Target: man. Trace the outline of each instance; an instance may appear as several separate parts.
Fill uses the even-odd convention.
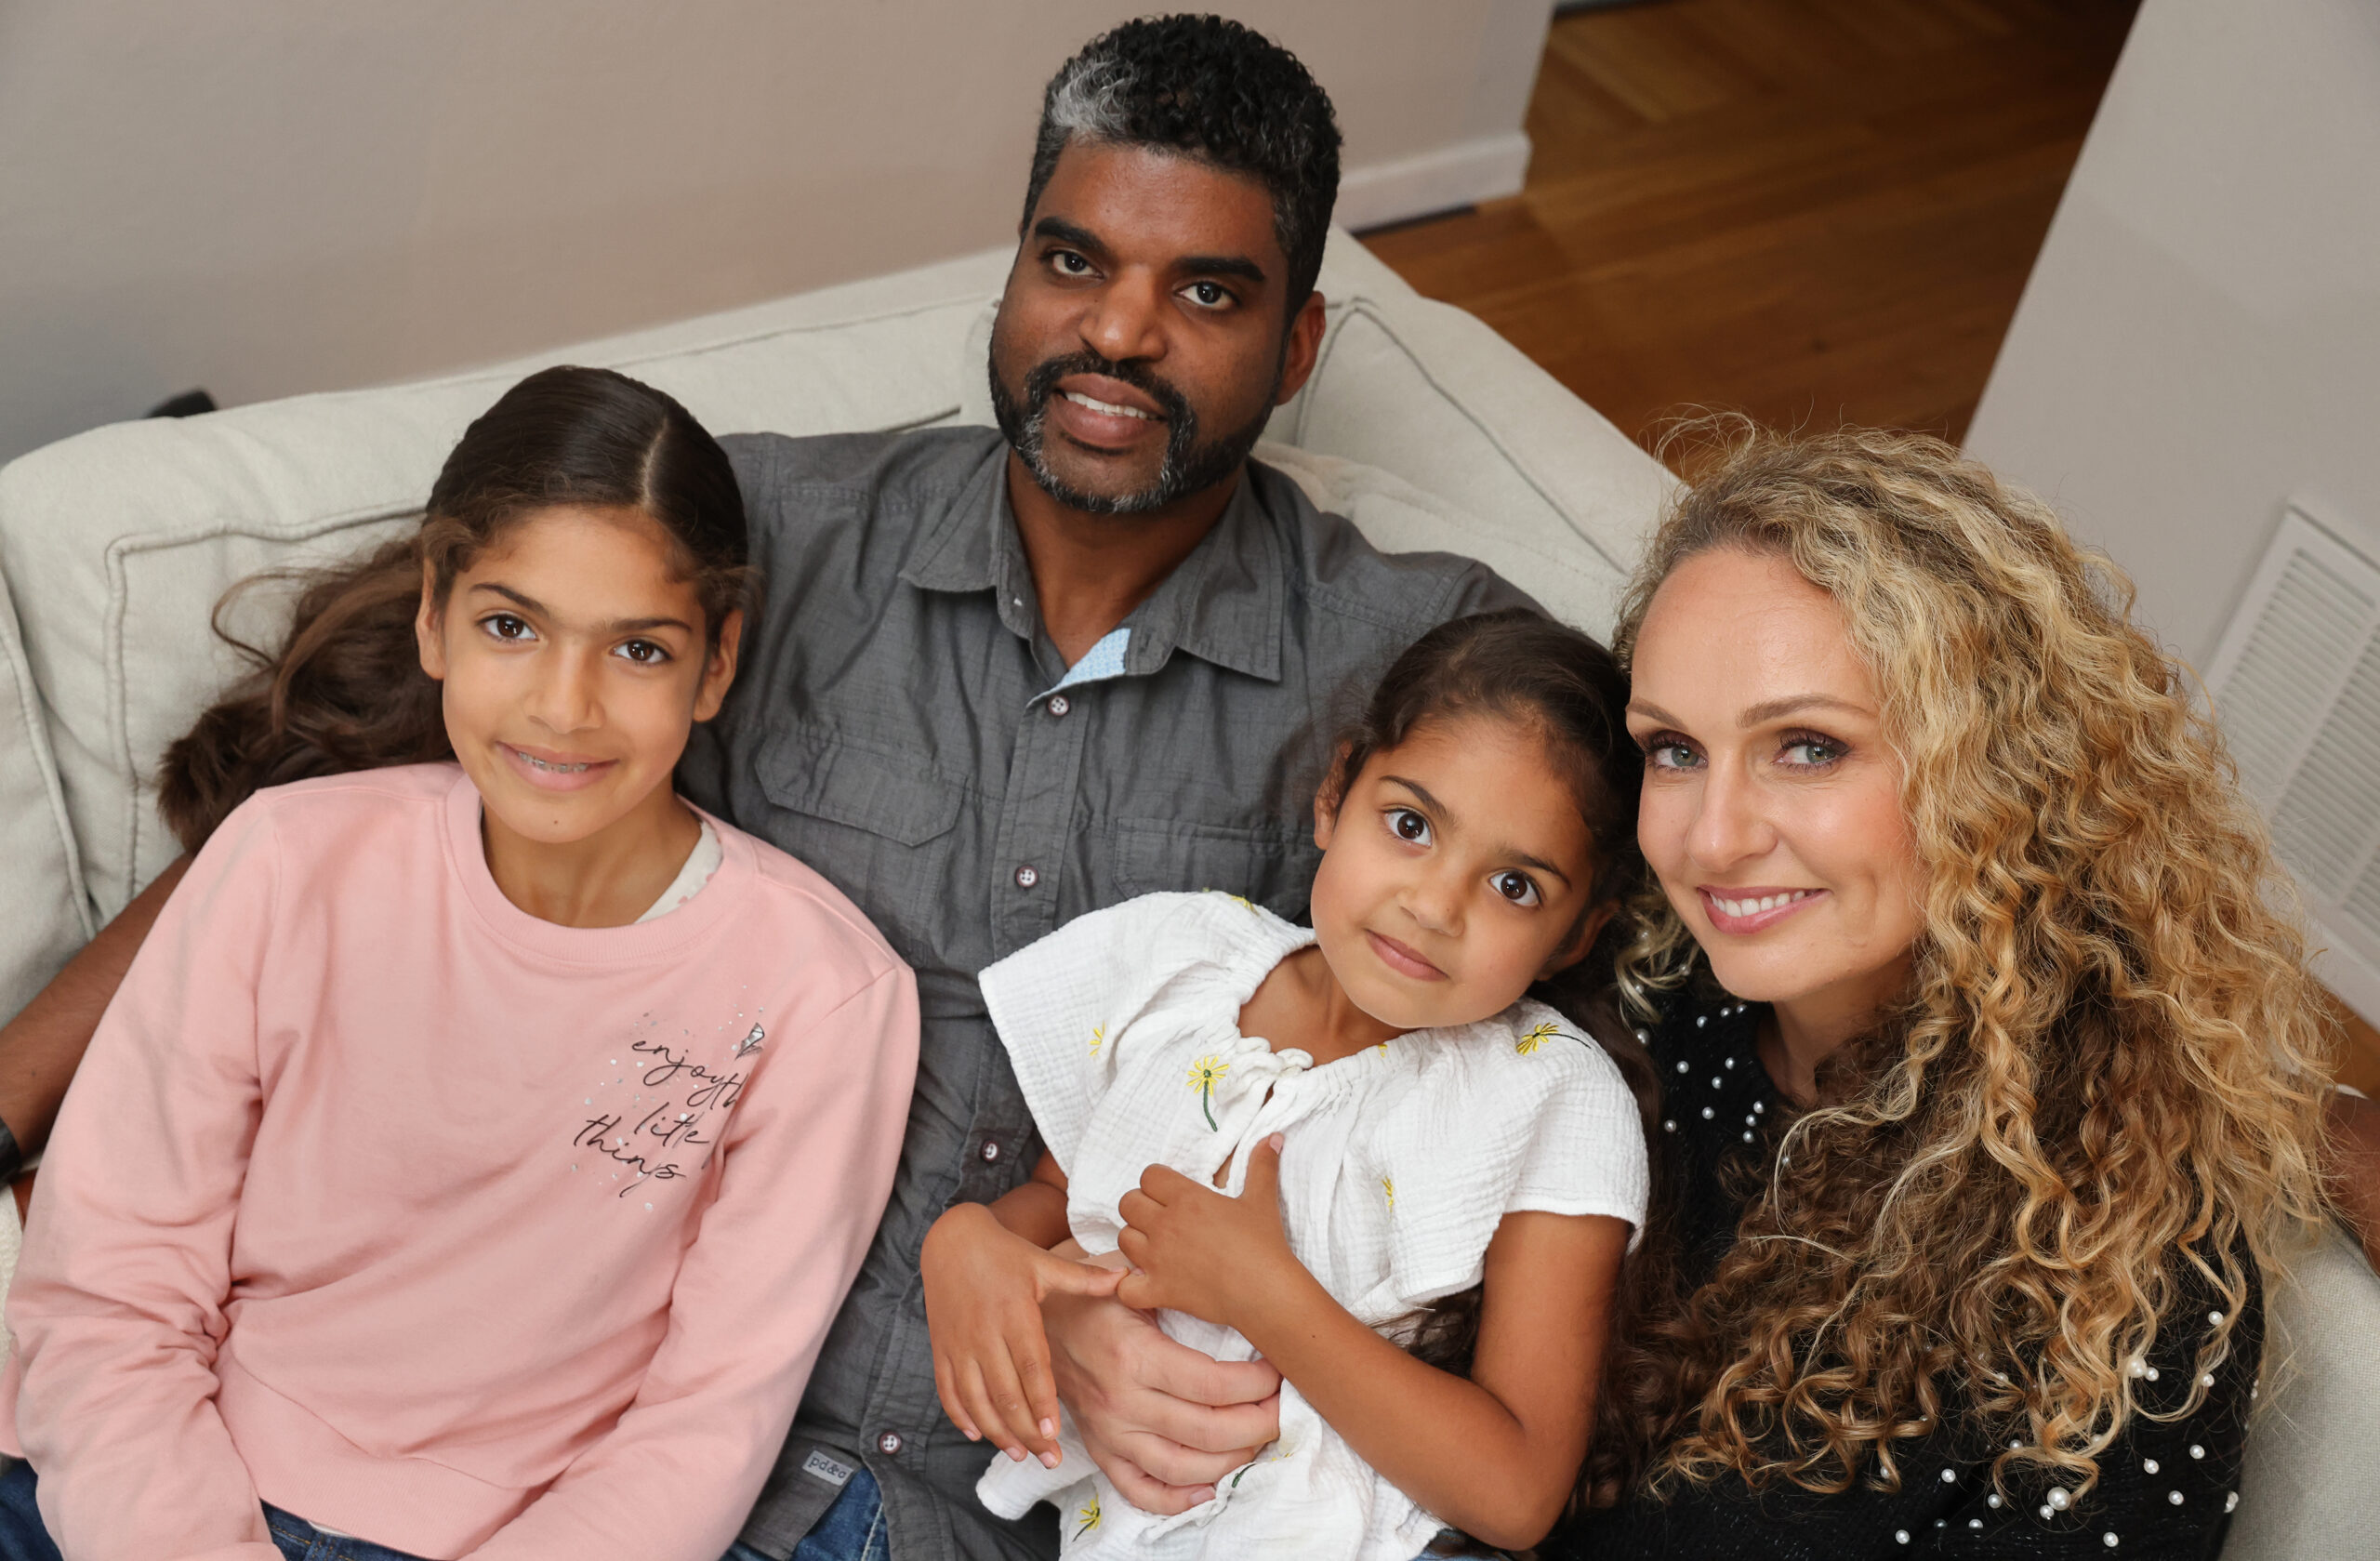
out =
[[[1089,44],[1051,83],[989,365],[999,429],[820,438],[732,437],[764,588],[730,706],[689,750],[679,778],[690,797],[812,864],[852,895],[918,972],[924,1026],[919,1079],[892,1203],[823,1352],[792,1435],[733,1555],[813,1560],[1050,1555],[1056,1543],[1050,1512],[1014,1526],[991,1518],[972,1494],[990,1449],[966,1441],[938,1409],[917,1267],[925,1229],[955,1199],[990,1200],[1024,1178],[1038,1154],[1031,1121],[974,984],[979,969],[1086,911],[1151,890],[1224,888],[1298,917],[1315,865],[1309,806],[1336,727],[1397,651],[1438,620],[1526,600],[1478,564],[1437,554],[1387,559],[1248,455],[1271,413],[1312,374],[1324,324],[1316,281],[1337,183],[1339,139],[1328,98],[1293,57],[1234,22],[1180,16],[1130,23]],[[1049,1307],[1059,1388],[1101,1465],[1144,1506],[1181,1511],[1275,1435],[1273,1371],[1190,1353],[1113,1301]],[[31,1136],[44,1131],[83,1044],[177,873],[147,891],[14,1025],[0,1061],[0,1110]]]

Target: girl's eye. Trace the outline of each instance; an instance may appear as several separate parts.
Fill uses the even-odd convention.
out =
[[[1673,735],[1660,734],[1646,740],[1643,747],[1648,767],[1658,770],[1686,770],[1699,767],[1701,758],[1685,739]]]
[[[1228,290],[1212,282],[1202,281],[1194,284],[1184,290],[1185,294],[1203,309],[1218,309],[1236,300]]]
[[[1779,758],[1792,767],[1826,768],[1848,753],[1847,745],[1818,734],[1792,734],[1785,739]]]
[[[615,653],[640,665],[651,666],[665,663],[671,659],[668,651],[657,644],[649,641],[634,640],[622,644]]]
[[[1431,827],[1427,819],[1414,809],[1397,808],[1389,811],[1387,817],[1390,828],[1399,840],[1415,844],[1427,844],[1431,836]]]
[[[1491,886],[1499,895],[1514,905],[1524,906],[1534,906],[1541,903],[1541,896],[1537,885],[1525,874],[1515,870],[1506,870],[1494,875],[1490,880]]]
[[[535,638],[535,631],[525,621],[514,615],[499,613],[482,619],[481,626],[491,637],[502,642],[522,642]]]

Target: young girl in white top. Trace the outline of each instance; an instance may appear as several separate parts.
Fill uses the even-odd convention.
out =
[[[982,988],[1048,1149],[1029,1183],[991,1204],[956,1206],[929,1233],[922,1262],[942,1403],[961,1430],[1001,1448],[978,1493],[1005,1516],[1053,1501],[1067,1554],[1406,1560],[1448,1527],[1514,1549],[1542,1538],[1572,1494],[1590,1433],[1606,1316],[1648,1182],[1639,1112],[1620,1067],[1577,1022],[1527,994],[1590,955],[1629,877],[1641,762],[1624,731],[1625,679],[1590,638],[1525,613],[1459,619],[1429,633],[1394,666],[1317,796],[1310,930],[1225,893],[1157,893],[1086,916],[984,972]],[[1054,1290],[1104,1293],[1156,1310],[1167,1333],[1223,1359],[1264,1358],[1283,1372],[1279,1437],[1190,1511],[1166,1518],[1129,1506],[1059,1419],[1037,1303]],[[1093,1270],[1057,1251],[1072,1239]]]

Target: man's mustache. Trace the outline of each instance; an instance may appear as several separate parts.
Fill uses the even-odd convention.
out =
[[[1099,375],[1129,385],[1151,398],[1157,404],[1163,421],[1177,430],[1195,427],[1196,417],[1185,396],[1138,360],[1113,361],[1088,350],[1043,362],[1029,372],[1024,385],[1024,403],[1028,417],[1039,417],[1060,380],[1077,375]]]

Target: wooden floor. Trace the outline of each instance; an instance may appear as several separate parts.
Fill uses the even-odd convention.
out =
[[[1740,409],[1777,426],[1891,425],[1963,435],[2131,20],[2135,0],[1651,0],[1556,20],[1527,123],[1535,150],[1525,192],[1463,214],[1366,235],[1367,245],[1422,292],[1476,312],[1633,437],[1695,407]]]
[[[1366,245],[1421,291],[1475,312],[1633,437],[1648,442],[1664,420],[1702,408],[1743,410],[1776,427],[1831,427],[1845,421],[1964,434],[2135,11],[2136,0],[1648,0],[1556,19],[1527,123],[1535,151],[1525,192],[1466,213],[1366,234]],[[2340,1008],[2347,1042],[2341,1077],[2380,1097],[2380,1034]]]

